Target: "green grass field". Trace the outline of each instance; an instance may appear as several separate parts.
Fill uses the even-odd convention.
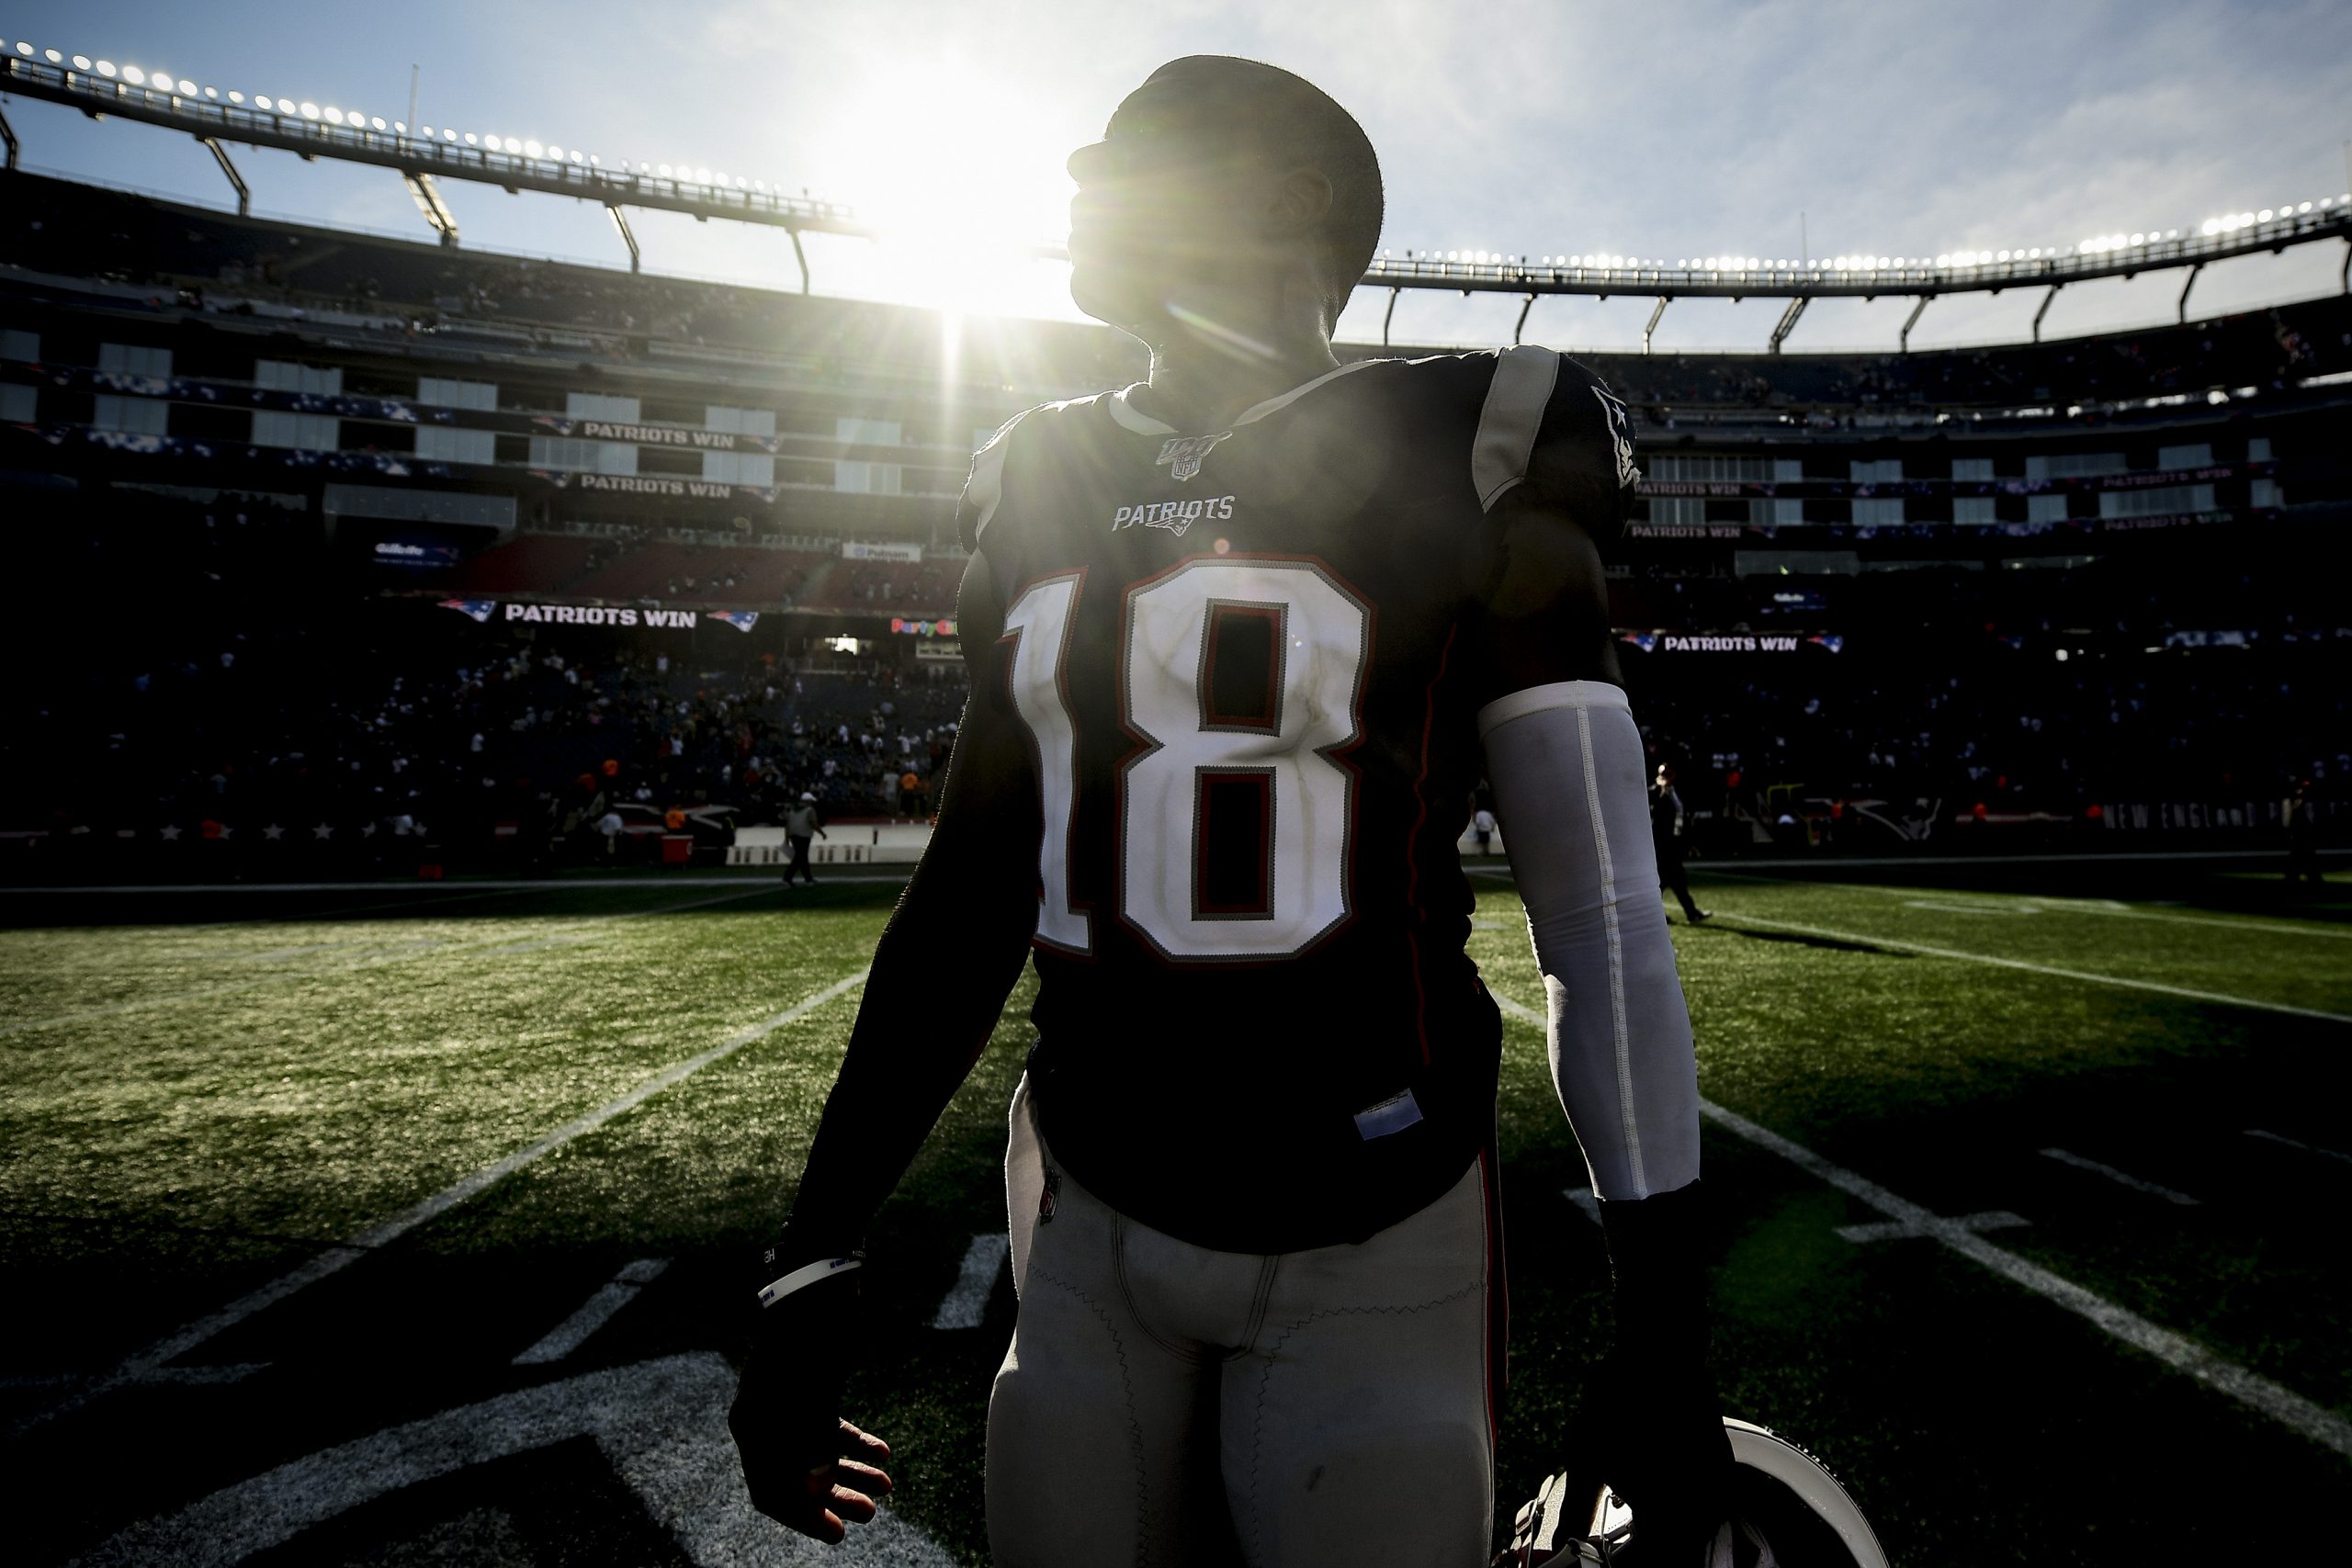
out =
[[[156,894],[0,893],[0,1225],[8,1321],[0,1396],[20,1533],[17,1562],[815,1562],[726,1502],[725,1365],[744,1327],[729,1304],[745,1252],[786,1206],[896,884],[839,884],[787,896],[761,880]],[[1846,1479],[1900,1565],[2109,1563],[2322,1542],[2352,1481],[2352,1255],[2342,1213],[2352,1187],[2352,897],[2287,907],[2258,868],[2145,863],[1694,873],[1715,922],[1673,930],[1699,1039],[1708,1180],[1716,1196],[1717,1360],[1728,1408],[1805,1442]],[[876,1229],[851,1414],[897,1449],[896,1562],[987,1562],[980,1510],[985,1396],[1014,1311],[1001,1272],[977,1327],[932,1327],[976,1236],[1002,1230],[1002,1119],[1025,1049],[1027,985]],[[1550,1469],[1608,1313],[1600,1234],[1569,1194],[1587,1183],[1526,1010],[1543,1000],[1507,870],[1479,866],[1474,953],[1508,1010],[1502,1130],[1513,1318],[1500,1512]]]

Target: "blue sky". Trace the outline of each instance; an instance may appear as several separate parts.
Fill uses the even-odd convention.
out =
[[[406,118],[412,63],[420,68],[417,121],[536,139],[620,158],[693,163],[955,229],[1059,235],[1068,149],[1093,137],[1120,96],[1166,59],[1191,53],[1249,54],[1306,74],[1359,115],[1384,159],[1390,246],[1665,255],[1796,254],[1801,211],[1810,252],[1906,254],[2057,243],[2342,193],[2352,184],[2352,6],[2339,1],[1980,4],[1324,0],[1070,5],[1062,0],[676,1],[669,6],[414,0],[397,5],[10,0],[0,34],[218,85]],[[1006,260],[946,269],[938,235],[878,251],[861,240],[810,240],[820,291],[1070,316],[1060,268]],[[14,97],[5,105],[29,165],[222,205],[229,193],[208,153],[187,138]],[[423,238],[423,222],[393,174],[234,148],[259,210]],[[469,245],[620,264],[626,255],[599,208],[455,183],[446,192]],[[797,287],[782,235],[648,213],[634,220],[650,270]],[[2211,266],[2195,287],[2194,313],[2333,291],[2344,248],[2329,243]],[[2068,288],[2044,323],[2051,336],[2170,319],[2181,273]],[[1518,300],[1408,293],[1396,312],[1400,343],[1508,342]],[[1649,301],[1547,298],[1533,309],[1528,337],[1571,348],[1637,347]],[[1937,300],[1914,333],[1914,345],[2024,338],[2039,291]],[[1666,313],[1660,346],[1761,348],[1781,303],[1688,300]],[[1909,301],[1816,301],[1790,347],[1892,346]],[[1377,339],[1385,295],[1359,294],[1340,335]]]

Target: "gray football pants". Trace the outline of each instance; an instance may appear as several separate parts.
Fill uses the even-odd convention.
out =
[[[1007,1168],[1018,1314],[1014,1338],[994,1382],[989,1415],[986,1509],[995,1568],[1190,1568],[1197,1563],[1284,1568],[1362,1562],[1405,1568],[1476,1568],[1487,1562],[1494,1495],[1489,1326],[1490,1236],[1486,1163],[1476,1160],[1443,1198],[1363,1242],[1277,1255],[1229,1254],[1194,1247],[1116,1213],[1053,1165],[1033,1122],[1025,1079],[1013,1102]]]

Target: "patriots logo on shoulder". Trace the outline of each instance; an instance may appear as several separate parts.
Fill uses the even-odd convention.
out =
[[[1597,386],[1590,389],[1603,408],[1605,420],[1613,446],[1620,488],[1630,487],[1639,482],[1644,475],[1634,463],[1629,412],[1625,403]]]
[[[1227,431],[1210,435],[1170,437],[1163,445],[1154,466],[1169,465],[1173,478],[1180,480],[1190,479],[1201,471],[1204,458],[1217,445],[1234,433]]]

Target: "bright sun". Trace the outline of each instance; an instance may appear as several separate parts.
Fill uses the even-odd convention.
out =
[[[1074,189],[1063,165],[1076,141],[1067,119],[1055,118],[1037,101],[1008,94],[983,73],[901,62],[854,92],[826,135],[829,192],[884,233],[871,246],[867,290],[913,303],[969,313],[1039,314],[1067,312],[1067,270],[1038,259],[1038,246],[1059,243],[1068,231],[1068,202]]]

